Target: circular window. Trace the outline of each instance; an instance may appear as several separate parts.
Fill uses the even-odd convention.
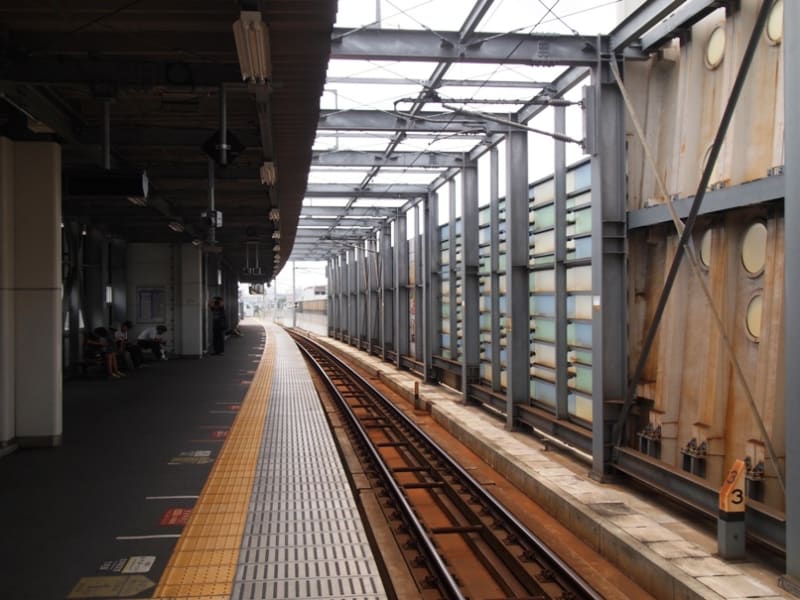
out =
[[[706,47],[705,59],[706,65],[710,69],[716,69],[721,63],[723,59],[725,51],[726,35],[725,30],[723,25],[716,27],[712,32],[708,40]]]
[[[750,301],[747,307],[746,316],[746,325],[747,331],[752,337],[756,339],[760,338],[762,318],[763,298],[761,294],[756,294]]]
[[[749,274],[754,275],[760,274],[764,268],[766,259],[767,231],[766,225],[762,222],[756,222],[751,225],[745,234],[742,244],[742,264]]]
[[[700,260],[704,267],[710,267],[712,243],[712,233],[711,229],[707,229],[702,236],[700,244]]]
[[[773,44],[780,44],[782,40],[783,30],[783,0],[776,0],[773,5],[767,20],[765,32],[768,40]]]

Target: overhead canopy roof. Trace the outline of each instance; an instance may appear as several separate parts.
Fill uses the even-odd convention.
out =
[[[202,240],[209,247],[208,223],[200,214],[209,210],[209,153],[215,157],[215,208],[223,213],[223,226],[214,233],[223,258],[244,280],[265,281],[273,278],[273,229],[280,229],[278,270],[290,254],[305,186],[336,7],[335,0],[234,1],[210,0],[63,0],[57,3],[4,0],[0,7],[0,133],[15,139],[54,139],[63,144],[64,218],[100,228],[111,236],[130,241],[179,242]],[[272,76],[266,84],[243,84],[232,28],[242,10],[258,10],[269,31]],[[146,170],[149,181],[148,206],[135,206],[102,174],[105,110],[109,118],[111,171],[136,174]],[[221,99],[223,86],[231,156],[228,166],[219,165],[218,137],[222,122]],[[274,163],[278,179],[273,187],[263,185],[258,170],[266,160]],[[274,206],[281,210],[277,223],[267,217]],[[256,247],[262,271],[252,273]],[[237,157],[234,152],[237,141],[242,146]]]
[[[508,125],[486,118],[486,113],[505,121],[529,106],[538,93],[549,97],[553,81],[569,67],[552,65],[554,57],[565,56],[576,66],[596,60],[594,28],[588,37],[576,34],[576,28],[595,22],[613,23],[615,6],[563,0],[557,10],[547,11],[549,3],[479,0],[469,3],[434,0],[430,2],[381,2],[379,15],[375,4],[342,0],[336,25],[309,181],[292,258],[298,260],[323,260],[374,236],[381,224],[443,182],[473,153],[507,131]],[[548,60],[537,61],[543,39],[531,34],[550,33]]]
[[[501,142],[508,131],[522,123],[550,134],[553,130],[551,105],[567,106],[567,157],[571,162],[583,156],[581,90],[577,89],[593,65],[615,54],[644,59],[635,42],[682,4],[682,0],[651,0],[618,25],[618,2],[603,0],[476,0],[472,2],[387,0],[376,3],[357,0],[340,0],[308,185],[292,257],[296,260],[326,260],[373,238],[386,220],[394,218],[451,178],[467,163]],[[529,131],[529,170],[532,179],[553,172],[552,137]]]

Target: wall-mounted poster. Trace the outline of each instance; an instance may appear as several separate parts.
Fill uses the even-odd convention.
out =
[[[136,320],[140,323],[163,323],[166,319],[165,296],[165,289],[162,287],[152,287],[148,288],[137,288],[137,313]]]

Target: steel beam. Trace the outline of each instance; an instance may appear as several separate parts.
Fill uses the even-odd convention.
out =
[[[327,152],[313,152],[311,167],[346,167],[350,166],[361,167],[370,167],[409,168],[414,167],[423,169],[432,168],[462,167],[463,163],[463,155],[459,153],[435,152],[393,152],[387,157],[381,152],[353,151],[340,150]]]
[[[366,219],[350,218],[349,213],[345,213],[339,218],[300,218],[298,221],[298,227],[321,226],[323,225],[331,227],[339,225],[344,228],[355,227],[363,227],[376,228],[380,226],[384,219]],[[304,210],[300,215],[305,216]]]
[[[0,82],[0,97],[34,121],[39,121],[54,131],[60,138],[69,143],[79,142],[78,126],[71,117],[58,107],[43,94],[33,86],[19,84]],[[94,138],[98,143],[103,139],[102,130],[100,128],[98,137]]]
[[[365,188],[347,184],[317,184],[311,183],[307,185],[305,198],[319,198],[323,197],[340,198],[362,197],[379,198],[411,198],[424,197],[428,191],[428,187],[424,185],[408,184],[371,184]]]
[[[354,250],[354,256],[355,260],[354,267],[355,298],[354,296],[355,307],[354,309],[356,346],[361,349],[365,326],[365,281],[365,268],[364,255],[365,255],[363,243],[360,243]]]
[[[413,332],[415,344],[414,349],[414,359],[419,362],[423,362],[423,356],[424,320],[422,307],[424,303],[423,298],[423,281],[424,277],[423,266],[423,239],[421,229],[421,212],[423,208],[419,203],[413,210],[413,235],[411,243],[414,243],[414,283],[413,287],[414,293],[414,306],[413,314],[415,315],[414,330]]]
[[[782,201],[786,194],[786,178],[782,173],[727,188],[706,192],[706,200],[699,208],[698,215],[711,214],[773,201]],[[627,215],[628,230],[651,226],[672,221],[666,204],[660,204],[656,206],[629,211]],[[694,196],[674,201],[674,207],[679,218],[684,219],[688,217]]]
[[[782,580],[782,586],[800,596],[800,436],[797,432],[797,426],[800,421],[800,370],[796,367],[795,359],[800,351],[800,309],[800,238],[797,234],[800,229],[800,122],[800,116],[795,108],[800,100],[800,34],[795,26],[784,27],[783,51],[784,55],[784,93],[785,119],[784,143],[785,149],[785,231],[784,272],[785,314],[785,349],[782,355],[785,361],[785,422],[786,540],[786,574]],[[800,2],[784,2],[784,24],[800,24]]]
[[[648,53],[677,35],[682,31],[689,29],[692,25],[716,9],[729,4],[729,0],[684,0],[684,3],[665,19],[641,35],[641,48]]]
[[[610,47],[613,52],[619,53],[631,44],[638,41],[641,35],[646,32],[686,1],[684,0],[650,0],[642,4],[619,24],[610,34]]]
[[[592,71],[592,85],[587,91],[588,130],[594,131],[595,141],[591,160],[592,202],[592,285],[593,292],[592,347],[592,392],[593,420],[592,453],[593,459],[591,475],[600,480],[609,473],[612,456],[612,428],[617,418],[618,408],[626,393],[627,377],[627,327],[625,189],[625,115],[621,94],[615,84],[604,76],[605,66]]]
[[[470,116],[458,115],[449,110],[419,112],[415,114],[363,109],[353,109],[349,110],[321,110],[317,131],[354,131],[387,132],[464,133],[483,134],[504,131],[506,127],[493,121]],[[502,119],[507,117],[503,115],[490,115]]]
[[[472,63],[499,63],[535,66],[572,65],[588,65],[595,63],[597,37],[565,34],[474,33],[462,42],[461,32],[421,30],[362,29],[356,30],[335,28],[332,36],[331,59]]]
[[[499,173],[499,153],[496,147],[490,150],[490,276],[490,309],[492,388],[496,392],[501,391],[500,378],[501,374],[500,353],[501,349],[500,344],[500,290],[499,286],[500,278],[500,252],[499,247],[500,225],[499,200],[499,181],[501,176],[505,177],[505,173]]]
[[[394,331],[396,368],[402,369],[402,357],[408,355],[409,327],[408,270],[407,231],[406,214],[401,214],[394,222],[394,267],[395,271],[394,284]]]
[[[380,295],[381,309],[381,337],[382,360],[388,361],[388,353],[390,349],[394,349],[394,337],[393,333],[394,313],[393,307],[394,303],[393,289],[394,283],[394,266],[391,241],[391,233],[392,227],[391,223],[386,223],[381,230],[380,243],[381,279],[381,291]]]
[[[462,328],[462,400],[467,403],[470,384],[478,383],[480,359],[480,321],[479,308],[480,292],[478,272],[479,265],[478,206],[478,173],[476,161],[470,161],[462,171],[461,223],[462,227],[461,248]]]
[[[438,232],[438,195],[431,192],[423,201],[424,219],[424,241],[423,278],[424,342],[423,360],[425,381],[436,381],[433,365],[433,353],[440,354],[440,349],[438,333],[441,316],[441,304],[440,299],[441,289],[440,268],[441,268],[439,255],[440,243]]]
[[[378,266],[377,241],[375,237],[371,237],[367,242],[367,250],[366,254],[367,268],[367,288],[368,292],[367,307],[367,350],[371,355],[375,349],[375,344],[379,338],[379,329]]]
[[[456,360],[458,356],[458,337],[457,333],[458,329],[458,321],[457,323],[458,311],[457,294],[456,292],[458,280],[456,239],[456,189],[455,180],[451,179],[448,183],[449,201],[448,226],[449,234],[448,266],[449,286],[449,292],[448,296],[449,306],[449,323],[450,355],[452,360]]]
[[[529,376],[530,349],[529,300],[530,295],[529,272],[529,201],[527,132],[511,129],[507,136],[506,159],[506,191],[507,279],[507,312],[506,323],[507,355],[506,428],[513,429],[517,404],[530,405]]]
[[[555,389],[555,416],[560,419],[567,419],[569,415],[568,409],[567,330],[567,314],[566,247],[567,239],[566,204],[567,200],[566,183],[566,143],[557,139],[554,143],[555,231],[555,261],[554,265],[555,275],[555,354],[556,358],[555,373],[556,378]],[[566,129],[566,112],[564,107],[554,107],[554,119],[555,131],[564,133]]]
[[[340,217],[346,215],[353,217],[380,217],[383,219],[394,217],[397,213],[397,208],[365,207],[353,207],[346,209],[343,207],[311,206],[303,205],[301,213],[302,217]],[[379,223],[383,222],[375,220]]]
[[[379,77],[327,77],[326,84],[391,85],[413,85],[426,86],[428,81],[420,79]],[[535,82],[531,81],[507,80],[492,80],[479,83],[482,89],[491,88],[500,88],[511,89],[518,88],[525,89],[549,87],[550,82],[544,81]],[[473,80],[463,79],[441,79],[439,87],[475,87],[477,83]]]
[[[572,89],[590,74],[590,70],[585,67],[574,67],[565,71],[554,80],[550,86],[535,96],[533,101],[518,111],[515,120],[521,123],[526,123],[548,107],[541,102],[545,97],[554,98],[559,98]]]
[[[27,56],[24,61],[11,61],[3,66],[2,79],[9,82],[47,85],[70,84],[85,86],[99,84],[140,89],[161,88],[197,91],[201,88],[218,89],[221,82],[228,82],[242,86],[240,66],[235,62],[174,62],[92,58],[85,56],[79,59],[65,57],[57,59]]]

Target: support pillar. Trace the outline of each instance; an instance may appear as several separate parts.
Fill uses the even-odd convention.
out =
[[[395,277],[394,281],[395,311],[395,318],[394,333],[396,357],[395,363],[397,368],[402,368],[402,356],[409,354],[409,326],[408,269],[407,234],[407,214],[403,213],[394,222],[395,229],[394,242],[394,259]]]
[[[592,216],[592,391],[593,405],[592,453],[593,459],[591,475],[601,480],[609,473],[612,447],[612,428],[617,419],[620,402],[625,398],[627,382],[627,314],[625,246],[626,240],[625,167],[625,137],[624,108],[619,90],[608,74],[608,67],[593,68],[587,107],[587,127],[595,142],[591,144]]]
[[[394,303],[393,287],[394,275],[394,266],[391,241],[391,223],[386,223],[381,230],[380,250],[381,270],[381,337],[382,359],[388,361],[388,351],[394,347],[393,325]]]
[[[377,242],[376,238],[372,237],[367,242],[367,254],[366,258],[368,281],[367,287],[368,291],[367,320],[368,325],[367,334],[367,351],[371,354],[375,354],[375,344],[379,336],[379,307],[378,288],[379,284],[378,275],[378,265]]]
[[[203,354],[202,325],[205,308],[202,267],[203,267],[202,249],[189,243],[180,244],[180,290],[178,314],[180,319],[179,328],[179,337],[176,341],[176,350],[182,357],[200,358]]]
[[[424,330],[423,303],[423,281],[425,277],[423,269],[423,250],[424,246],[421,225],[423,206],[418,203],[414,208],[414,229],[412,241],[415,249],[414,256],[414,276],[413,280],[414,292],[414,304],[413,309],[414,317],[414,337],[415,343],[414,350],[414,356],[415,360],[422,362],[424,355],[423,349],[424,345],[423,339],[425,334]]]
[[[512,429],[514,425],[516,404],[529,404],[530,336],[529,299],[530,295],[529,274],[529,200],[527,144],[527,132],[514,129],[507,134],[506,168],[507,186],[506,204],[507,258],[507,279],[508,283],[506,332],[508,357],[507,376],[506,429]]]
[[[51,446],[60,444],[62,435],[62,343],[61,298],[61,149],[57,144],[48,142],[12,142],[3,139],[0,148],[0,205],[2,212],[2,258],[0,274],[0,322],[4,338],[0,358],[0,409],[2,442],[14,438],[22,446]]]
[[[439,343],[439,335],[441,308],[440,296],[441,292],[440,269],[440,245],[438,223],[438,195],[433,191],[424,199],[424,240],[423,271],[424,323],[425,347],[423,352],[424,374],[425,382],[437,380],[433,365],[433,353],[440,354]]]
[[[462,293],[462,330],[463,334],[462,349],[462,400],[466,403],[469,399],[469,385],[477,383],[479,374],[480,332],[479,298],[480,294],[478,271],[479,263],[478,183],[477,160],[468,160],[462,170],[462,208],[461,212],[462,230],[462,252],[461,271]]]
[[[555,326],[555,352],[556,360],[555,373],[556,379],[555,414],[560,420],[569,418],[568,408],[567,333],[567,319],[566,246],[567,242],[566,203],[567,199],[566,184],[566,143],[562,140],[555,140],[554,145],[555,237]],[[554,107],[554,132],[566,136],[566,107]]]
[[[781,587],[800,597],[800,437],[795,429],[800,421],[800,373],[794,362],[800,349],[800,312],[798,308],[800,300],[800,239],[795,233],[800,230],[800,116],[795,108],[800,100],[800,34],[795,27],[784,27],[783,50],[784,54],[785,166],[785,254],[784,278],[785,292],[785,350],[783,354],[785,361],[785,395],[786,459],[785,470],[786,492],[786,574],[781,580]],[[784,2],[784,24],[795,24],[800,22],[800,2]]]
[[[456,226],[456,182],[452,178],[448,183],[449,201],[448,224],[449,238],[448,261],[448,270],[449,292],[448,296],[449,316],[449,325],[450,359],[460,361],[458,343],[458,312],[457,291],[459,270],[457,269]]]
[[[491,291],[490,300],[491,353],[492,389],[497,392],[501,391],[500,336],[500,252],[499,247],[500,225],[499,198],[499,153],[495,146],[490,151],[490,287]]]
[[[14,217],[14,143],[7,138],[0,137],[0,330],[2,334],[0,338],[0,454],[13,443],[16,436],[15,386],[14,349],[16,335],[14,321],[16,307],[14,286],[15,266],[14,246],[15,242]]]

